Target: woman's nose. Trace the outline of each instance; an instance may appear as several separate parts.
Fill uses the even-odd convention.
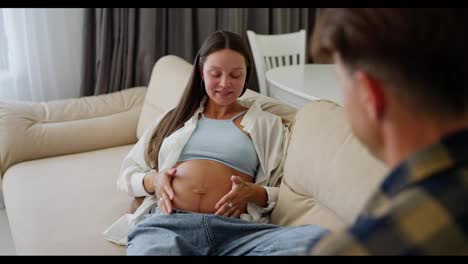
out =
[[[219,85],[223,87],[227,87],[229,85],[230,81],[228,77],[222,77],[220,80],[220,81]]]

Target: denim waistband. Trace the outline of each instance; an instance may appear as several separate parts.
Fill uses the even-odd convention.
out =
[[[185,214],[190,214],[195,212],[186,211],[175,209],[173,209],[172,211],[173,215],[174,213]],[[160,210],[158,206],[156,205],[158,204],[153,204],[149,212],[151,214],[155,213],[156,212],[158,211],[156,210]]]
[[[183,213],[188,214],[193,213],[195,212],[186,211],[175,209],[174,210],[173,208],[172,213],[176,213],[185,214]]]

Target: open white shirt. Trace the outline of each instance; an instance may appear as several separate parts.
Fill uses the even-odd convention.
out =
[[[283,174],[283,166],[289,130],[283,124],[280,117],[271,113],[262,110],[258,102],[237,100],[243,106],[249,108],[241,122],[243,128],[251,137],[259,159],[260,165],[255,180],[255,184],[265,187],[268,196],[267,207],[263,207],[249,202],[247,206],[247,213],[242,214],[239,218],[258,223],[268,223],[271,211],[276,205],[280,185]],[[146,196],[142,204],[133,214],[127,213],[114,223],[103,233],[105,238],[120,245],[126,245],[127,237],[130,230],[148,214],[153,204],[157,203],[156,197],[146,192],[143,185],[143,177],[154,170],[145,162],[145,155],[152,135],[162,117],[149,128],[126,156],[122,164],[117,184],[119,190],[126,192],[133,197]],[[160,148],[158,169],[162,171],[173,167],[177,163],[179,155],[195,129],[198,121],[198,115],[204,110],[205,97],[192,117],[178,130],[164,140]]]

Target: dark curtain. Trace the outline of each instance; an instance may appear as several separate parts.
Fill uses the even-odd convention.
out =
[[[239,34],[247,41],[246,30],[252,30],[259,34],[279,34],[293,32],[306,28],[308,35],[308,40],[312,32],[317,11],[312,8],[100,8],[86,10],[85,25],[85,35],[83,77],[81,92],[82,96],[94,95],[113,92],[136,86],[147,86],[154,63],[162,56],[170,54],[178,56],[192,63],[204,39],[212,32],[218,30],[227,30]],[[257,75],[253,74],[249,87],[254,90],[258,90]]]

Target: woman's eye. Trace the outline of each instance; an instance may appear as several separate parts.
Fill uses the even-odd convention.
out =
[[[220,76],[220,74],[213,74],[212,72],[211,76],[215,78],[221,77]]]

